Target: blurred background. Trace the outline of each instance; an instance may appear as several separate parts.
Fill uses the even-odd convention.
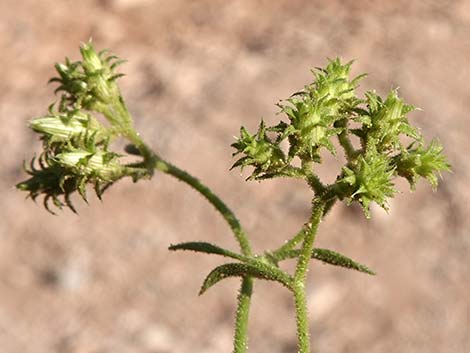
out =
[[[168,244],[193,240],[211,241],[234,250],[237,246],[224,222],[198,194],[164,174],[157,174],[152,181],[118,183],[105,194],[103,203],[91,197],[89,206],[77,199],[78,216],[66,210],[53,217],[12,187],[26,177],[20,164],[40,151],[40,141],[27,127],[27,119],[45,114],[54,97],[53,86],[45,84],[54,74],[53,63],[79,58],[78,45],[92,37],[98,49],[108,48],[129,61],[120,70],[128,75],[120,80],[123,94],[145,140],[164,157],[202,179],[234,209],[251,236],[256,251],[273,248],[295,233],[308,217],[310,193],[302,183],[288,180],[246,183],[238,171],[228,171],[233,161],[230,146],[242,125],[255,131],[261,117],[271,124],[279,121],[275,104],[311,81],[310,68],[325,65],[328,56],[355,60],[353,75],[369,72],[360,89],[377,89],[382,96],[392,87],[400,87],[400,95],[423,110],[411,114],[410,121],[420,127],[427,140],[438,136],[455,171],[446,175],[436,193],[423,181],[411,195],[406,183],[397,183],[401,193],[391,202],[389,215],[374,207],[371,220],[366,220],[359,208],[338,204],[321,226],[317,246],[340,251],[378,271],[375,277],[313,263],[309,274],[308,301],[310,309],[313,352],[344,353],[421,352],[462,353],[470,351],[470,184],[470,128],[468,123],[470,106],[470,1],[269,1],[45,0],[0,1],[0,138],[4,145],[0,150],[0,352],[4,353],[211,353],[230,352],[238,279],[225,280],[200,298],[196,295],[206,274],[223,260],[193,253],[168,253]],[[250,325],[250,352],[294,353],[296,349],[293,304],[288,292],[275,283],[256,282]],[[330,158],[320,174],[333,179],[339,163]]]

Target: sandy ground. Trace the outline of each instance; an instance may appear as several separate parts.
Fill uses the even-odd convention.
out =
[[[269,123],[278,121],[276,103],[309,82],[311,67],[324,65],[328,56],[356,60],[353,73],[370,72],[361,88],[378,90],[382,95],[396,85],[409,102],[424,109],[411,115],[428,139],[436,135],[445,147],[455,173],[446,175],[436,194],[423,182],[412,195],[404,182],[398,186],[403,192],[393,200],[389,214],[373,209],[373,219],[367,222],[357,208],[338,205],[320,228],[318,245],[341,251],[371,266],[379,273],[375,278],[314,263],[309,274],[309,299],[313,352],[344,353],[366,352],[470,353],[470,223],[469,216],[470,192],[470,130],[468,122],[470,107],[470,1],[199,1],[105,0],[100,1],[0,0],[0,139],[3,143],[0,153],[0,353],[215,353],[230,352],[237,280],[226,280],[200,298],[196,294],[205,275],[222,260],[195,254],[167,252],[168,244],[184,241],[205,239],[236,250],[236,245],[224,223],[198,195],[165,175],[157,174],[152,181],[133,184],[128,180],[113,187],[101,202],[93,199],[88,206],[77,200],[79,216],[65,210],[54,218],[11,186],[26,177],[20,163],[40,151],[40,141],[25,127],[28,119],[45,113],[54,96],[46,82],[54,73],[53,64],[68,56],[78,59],[78,44],[92,37],[99,48],[107,47],[129,61],[122,69],[121,88],[143,136],[160,154],[204,180],[231,205],[252,237],[256,251],[277,246],[300,227],[308,215],[309,192],[302,183],[281,180],[248,184],[237,171],[227,172],[232,163],[230,146],[241,125],[255,129],[261,116]],[[260,281],[256,284],[250,326],[250,352],[295,353],[295,326],[292,301],[286,291],[275,284]],[[332,159],[322,173],[328,177],[336,165]]]

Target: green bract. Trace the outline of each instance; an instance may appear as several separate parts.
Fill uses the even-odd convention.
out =
[[[417,129],[411,126],[406,116],[406,114],[415,110],[414,106],[405,104],[402,99],[399,98],[396,90],[392,90],[384,102],[374,91],[366,92],[366,98],[365,102],[366,106],[365,111],[354,120],[362,123],[362,128],[359,130],[355,130],[355,133],[362,138],[364,144],[381,152],[395,152],[403,147],[400,139],[401,136],[407,136],[417,141],[421,141],[422,138]]]

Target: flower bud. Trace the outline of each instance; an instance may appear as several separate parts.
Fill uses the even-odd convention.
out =
[[[106,134],[106,129],[95,119],[88,114],[86,114],[79,112],[75,112],[71,113],[67,113],[54,115],[50,115],[36,118],[30,121],[30,128],[39,133],[45,134],[56,141],[66,141],[78,136],[95,135],[96,139],[100,140],[104,138]]]
[[[59,154],[55,157],[59,164],[65,167],[74,168],[78,174],[89,176],[94,175],[98,176],[104,180],[112,181],[122,176],[124,167],[117,162],[117,153],[99,151],[94,153],[86,151],[80,151],[64,152]]]
[[[90,42],[81,45],[80,49],[83,59],[81,64],[85,73],[87,82],[90,87],[92,95],[99,101],[106,104],[119,97],[119,91],[116,84],[112,65],[109,65],[107,58],[102,58],[95,50]]]
[[[115,69],[122,61],[118,60],[115,56],[105,56],[103,52],[97,53],[90,42],[81,45],[80,50],[82,57],[82,61],[71,62],[67,58],[65,64],[56,64],[56,70],[60,76],[50,80],[60,84],[56,91],[62,91],[66,92],[65,99],[69,108],[78,108],[83,107],[90,110],[94,110],[103,113],[103,109],[108,105],[120,104],[120,95],[116,80],[123,74],[116,74]]]
[[[98,71],[103,69],[103,65],[101,60],[99,56],[94,49],[90,41],[89,43],[83,43],[80,47],[80,51],[83,58],[83,66],[87,71],[91,72]]]

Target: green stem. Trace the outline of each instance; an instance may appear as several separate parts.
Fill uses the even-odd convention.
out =
[[[295,302],[298,344],[298,349],[299,353],[310,353],[310,343],[309,332],[308,315],[306,293],[306,280],[308,268],[314,246],[314,242],[318,227],[323,215],[325,204],[323,200],[314,199],[313,204],[313,210],[309,226],[305,234],[304,240],[298,260],[294,276],[294,282],[293,289]]]
[[[339,121],[335,123],[335,127],[341,127],[345,129],[338,135],[338,139],[340,144],[343,148],[347,159],[350,162],[356,158],[356,151],[350,140],[348,136],[349,132],[347,128],[347,120],[345,119]]]
[[[285,259],[285,254],[286,254],[291,250],[299,243],[301,242],[305,235],[306,230],[304,226],[295,236],[286,242],[280,247],[276,250],[272,251],[271,256],[278,261],[281,261]]]
[[[248,320],[250,306],[251,302],[251,298],[253,287],[253,279],[247,276],[243,278],[240,291],[238,297],[238,303],[237,307],[235,323],[234,342],[234,353],[245,353],[247,350],[247,342]]]
[[[305,159],[306,160],[302,160],[301,167],[301,169],[305,177],[308,184],[316,194],[320,194],[324,191],[325,187],[321,182],[317,175],[313,172],[313,162],[314,161]]]
[[[238,242],[242,252],[245,256],[250,256],[252,253],[246,234],[242,228],[240,223],[232,211],[206,186],[197,179],[186,172],[167,162],[157,157],[155,164],[155,168],[161,171],[171,175],[188,184],[203,195],[219,212],[229,225],[233,232]],[[243,278],[239,295],[236,316],[234,339],[234,353],[245,353],[247,349],[247,339],[248,319],[251,300],[253,281],[249,276]]]
[[[295,248],[295,246],[303,240],[307,229],[305,225],[295,236],[286,242],[279,248],[269,253],[271,257],[277,261],[281,261],[289,257],[291,250]],[[322,218],[324,218],[338,199],[332,195],[335,195],[336,190],[333,190],[332,187],[324,187],[324,191],[322,195],[322,199],[325,200],[325,204],[323,213]]]
[[[135,131],[131,130],[125,135],[129,140],[134,143],[141,153],[147,166],[159,170],[176,178],[186,183],[197,191],[209,201],[222,216],[229,226],[238,242],[243,255],[248,256],[252,256],[252,251],[246,234],[235,215],[222,200],[198,179],[181,169],[164,160],[155,154],[143,141]],[[236,315],[234,339],[234,353],[245,353],[247,349],[247,335],[249,311],[250,307],[253,283],[253,279],[247,276],[243,278],[239,294]]]

